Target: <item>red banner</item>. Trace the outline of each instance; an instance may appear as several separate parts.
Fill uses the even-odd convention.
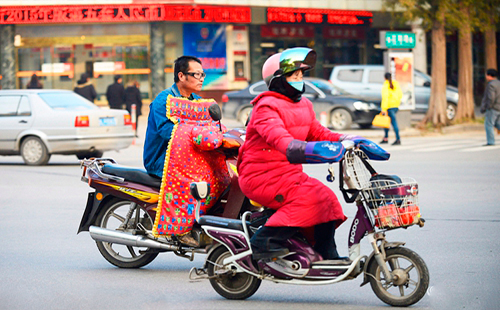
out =
[[[294,37],[307,38],[314,37],[314,26],[302,25],[262,25],[261,28],[261,37],[289,37],[296,38]]]
[[[115,22],[133,22],[166,21],[207,22],[228,23],[251,23],[251,9],[248,7],[229,7],[207,6],[177,5],[144,5],[107,5],[75,6],[42,6],[4,7],[0,8],[0,24],[78,23]]]
[[[281,8],[267,8],[267,19],[268,23],[278,22],[279,23],[298,23],[319,24],[323,23],[330,24],[357,25],[370,25],[373,14],[369,11],[360,11],[338,10],[321,9]]]

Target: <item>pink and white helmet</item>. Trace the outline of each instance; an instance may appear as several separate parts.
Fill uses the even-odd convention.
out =
[[[273,79],[300,69],[306,71],[312,69],[316,62],[316,52],[310,48],[298,47],[284,50],[283,52],[275,54],[269,57],[265,62],[262,69],[262,76],[269,88]]]

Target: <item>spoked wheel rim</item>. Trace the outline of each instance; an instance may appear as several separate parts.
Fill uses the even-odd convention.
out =
[[[225,252],[216,259],[214,263],[214,275],[221,275],[221,277],[217,278],[216,281],[219,287],[226,292],[233,295],[237,294],[241,294],[248,290],[253,283],[253,276],[243,272],[236,272],[236,267],[226,266],[222,265],[225,258],[230,257],[231,255],[228,251]]]
[[[446,112],[448,119],[449,120],[453,120],[455,118],[456,112],[456,107],[452,104],[448,104],[447,107]]]
[[[337,130],[340,130],[345,129],[350,126],[352,120],[350,115],[349,112],[343,109],[336,109],[331,113],[330,118],[330,123],[333,128]]]
[[[33,163],[39,161],[43,154],[43,147],[37,140],[33,139],[32,139],[28,141],[23,145],[23,153],[24,157],[28,162]]]
[[[383,293],[392,299],[396,299],[404,300],[409,298],[416,293],[420,285],[421,273],[417,267],[417,263],[410,258],[399,254],[394,254],[387,257],[386,265],[388,266],[389,270],[395,279],[394,281],[388,282],[381,270],[380,266],[378,266],[375,273],[375,277],[377,281],[377,284]]]
[[[99,226],[103,228],[127,232],[131,234],[133,230],[137,228],[138,224],[136,219],[139,218],[139,222],[148,229],[152,229],[153,222],[150,216],[142,208],[136,207],[133,212],[129,223],[125,227],[125,218],[131,207],[131,202],[127,201],[120,201],[108,208],[100,221]],[[148,254],[140,251],[145,251],[149,248],[141,247],[135,247],[129,246],[106,242],[101,242],[105,249],[113,258],[122,262],[134,262],[141,259]],[[136,212],[139,212],[139,216],[136,218]]]

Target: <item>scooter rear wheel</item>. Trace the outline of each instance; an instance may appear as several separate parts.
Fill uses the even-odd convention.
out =
[[[386,264],[393,276],[398,277],[392,282],[386,281],[381,269],[376,261],[372,260],[368,269],[370,284],[374,292],[380,300],[392,306],[397,306],[402,307],[409,306],[418,302],[425,294],[429,285],[429,271],[423,259],[415,252],[409,249],[402,247],[386,249]]]
[[[207,259],[208,263],[207,272],[210,277],[210,282],[215,291],[225,298],[241,300],[251,297],[258,289],[261,283],[261,280],[249,274],[242,272],[237,272],[229,266],[223,266],[223,260],[231,255],[228,249],[223,246],[220,246],[213,251]],[[219,276],[215,278],[211,278],[216,275]]]
[[[136,208],[127,227],[123,227],[126,216],[129,211],[131,203],[130,201],[114,198],[107,202],[100,210],[95,222],[95,226],[115,230],[119,229],[123,231],[132,233],[132,230],[137,229],[136,212],[139,212],[139,222],[148,229],[152,229],[153,221],[147,212],[138,206]],[[107,261],[116,266],[122,268],[139,268],[145,266],[151,262],[157,257],[158,253],[144,253],[149,248],[142,248],[116,244],[107,242],[96,241],[97,246],[101,254]]]

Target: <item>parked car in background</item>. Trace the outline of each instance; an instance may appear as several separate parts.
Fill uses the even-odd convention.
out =
[[[329,81],[333,84],[363,98],[376,98],[379,102],[381,99],[381,90],[384,79],[385,70],[383,65],[338,65],[332,70]],[[430,92],[431,76],[414,69],[414,75],[415,107],[414,113],[427,113],[430,97]],[[449,120],[453,120],[456,114],[459,95],[456,87],[448,85],[446,93],[447,101],[447,108],[446,112]]]
[[[362,128],[369,128],[375,115],[381,111],[378,105],[372,102],[368,102],[356,97],[333,85],[326,80],[318,78],[304,78],[305,86],[305,93],[302,95],[309,98],[312,102],[317,119],[321,121],[321,113],[325,112],[327,126],[337,130],[343,130],[351,127],[352,123],[356,123]],[[243,124],[245,124],[249,114],[253,107],[250,102],[259,94],[268,90],[264,81],[259,81],[242,90],[227,92],[223,95],[222,99],[223,105],[222,109],[224,118],[236,119]]]
[[[72,91],[62,90],[0,90],[0,155],[21,155],[27,165],[43,165],[48,162],[52,154],[74,154],[80,159],[94,157],[101,157],[105,151],[123,149],[131,145],[134,137],[130,115],[124,110],[116,110],[102,109]]]

